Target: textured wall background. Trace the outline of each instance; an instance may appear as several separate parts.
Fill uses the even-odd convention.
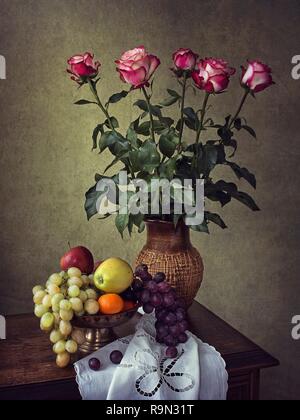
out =
[[[0,0],[0,53],[7,59],[7,80],[0,82],[0,110],[1,225],[0,246],[1,258],[0,313],[19,313],[31,310],[31,286],[44,281],[49,273],[58,269],[59,258],[67,247],[67,242],[86,245],[101,258],[116,254],[132,261],[144,242],[145,237],[136,235],[130,240],[121,241],[111,222],[87,221],[83,208],[85,191],[92,185],[94,173],[103,169],[110,156],[91,154],[90,132],[97,123],[98,110],[71,106],[72,102],[80,98],[78,91],[65,73],[66,59],[74,53],[93,49],[103,64],[102,96],[106,98],[111,92],[123,88],[114,69],[114,61],[122,51],[143,43],[163,60],[157,76],[156,97],[160,97],[166,85],[176,87],[168,71],[171,53],[180,46],[188,46],[204,55],[222,56],[237,67],[248,58],[260,58],[273,68],[277,85],[249,101],[245,109],[249,121],[257,130],[260,139],[255,143],[246,133],[240,137],[241,147],[236,159],[257,173],[258,187],[256,199],[263,212],[254,214],[235,202],[225,208],[223,214],[230,228],[226,232],[214,228],[211,236],[193,235],[193,240],[203,255],[206,265],[205,282],[199,294],[199,300],[280,359],[282,366],[263,374],[262,391],[264,398],[300,398],[300,343],[292,341],[290,334],[292,316],[300,312],[299,297],[299,247],[300,243],[299,222],[300,197],[298,189],[300,179],[299,164],[299,93],[300,83],[291,78],[291,57],[299,53],[300,19],[300,3],[294,0],[161,0]],[[214,99],[212,113],[218,115],[235,109],[241,94],[236,77],[231,92]],[[132,116],[130,105],[135,99],[134,95],[127,99],[128,106],[115,108],[122,123],[127,124]],[[243,189],[248,191],[247,184],[242,184]]]

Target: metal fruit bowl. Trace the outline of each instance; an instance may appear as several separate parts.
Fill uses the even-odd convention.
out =
[[[74,329],[84,330],[85,342],[79,346],[79,352],[84,355],[88,355],[98,350],[108,344],[116,340],[118,337],[113,328],[121,325],[129,321],[138,311],[139,306],[138,304],[133,308],[116,314],[110,315],[101,314],[93,315],[86,315],[79,317],[75,317],[72,322]]]

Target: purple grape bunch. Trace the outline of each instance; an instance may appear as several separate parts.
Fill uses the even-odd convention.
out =
[[[166,355],[169,359],[177,357],[178,353],[176,346],[181,343],[186,343],[188,339],[186,332],[189,328],[187,320],[187,313],[185,307],[185,303],[183,299],[178,297],[175,289],[167,283],[165,274],[161,272],[157,273],[152,277],[148,270],[147,265],[143,264],[137,267],[135,271],[135,280],[133,284],[133,289],[137,297],[139,302],[143,305],[143,309],[145,313],[149,314],[155,311],[156,320],[155,325],[157,342],[167,346]]]

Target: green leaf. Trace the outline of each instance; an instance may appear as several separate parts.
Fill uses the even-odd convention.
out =
[[[244,192],[239,191],[230,195],[234,198],[239,201],[243,204],[250,208],[253,211],[260,211],[259,207],[257,205],[251,196]]]
[[[119,126],[118,120],[114,117],[112,117],[114,116],[110,117],[111,125],[112,123],[113,128],[118,128]],[[104,122],[104,123],[107,128],[111,129],[108,119]]]
[[[81,105],[92,104],[96,104],[97,106],[97,103],[95,102],[82,99],[83,100],[80,100],[74,103],[76,105]]]
[[[194,230],[193,231],[206,233],[209,234],[209,230],[208,225],[205,219],[202,224],[194,226],[190,226],[190,229]]]
[[[136,133],[140,135],[147,136],[151,135],[150,134],[150,122],[148,121],[141,124],[141,125],[136,128]]]
[[[95,150],[97,148],[98,138],[99,133],[104,133],[103,124],[98,124],[93,131],[92,137],[93,141],[93,145],[92,150]]]
[[[173,155],[179,142],[179,138],[177,134],[176,134],[174,130],[172,130],[166,135],[162,135],[160,138],[159,142],[159,146],[161,153],[169,158],[171,158]]]
[[[255,138],[257,138],[256,133],[254,130],[254,129],[247,125],[242,125],[241,128],[245,130],[252,136]]]
[[[122,152],[125,148],[127,150],[129,144],[123,136],[115,131],[108,131],[104,133],[103,133],[100,140],[99,145],[100,149],[100,153],[102,152],[108,147],[112,154],[117,155]]]
[[[115,219],[115,224],[118,230],[122,237],[123,239],[123,235],[125,230],[129,223],[129,215],[127,214],[117,214],[116,218]]]
[[[174,176],[176,169],[176,167],[177,157],[169,159],[167,162],[161,164],[159,170],[160,176],[167,179],[171,180],[175,177]]]
[[[216,224],[223,229],[226,229],[227,227],[226,225],[222,219],[218,214],[205,211],[205,220],[211,221],[212,222]]]
[[[225,143],[230,141],[233,135],[233,133],[228,127],[224,126],[224,127],[219,128],[217,132],[219,137],[225,142]]]
[[[142,142],[138,139],[136,131],[134,130],[132,126],[130,126],[127,131],[126,137],[127,139],[133,147],[133,148],[137,149],[141,146]]]
[[[198,129],[199,125],[200,124],[199,119],[195,111],[190,107],[188,107],[184,109],[184,114],[186,118],[185,119],[185,123],[189,129],[196,131]]]
[[[167,107],[172,105],[176,103],[180,98],[181,97],[176,98],[178,97],[171,96],[167,98],[160,102],[160,105],[164,107]]]
[[[142,111],[147,112],[148,112],[148,105],[146,101],[144,100],[138,100],[132,105],[136,106],[142,110]]]
[[[176,92],[175,90],[167,89],[167,91],[169,94],[171,96],[178,99],[181,98],[181,95]]]
[[[233,162],[227,162],[227,165],[231,167],[231,168],[239,179],[243,178],[244,179],[254,188],[256,188],[256,179],[254,174],[250,173],[248,169],[244,167],[243,168]]]
[[[129,93],[129,92],[124,90],[111,96],[108,101],[106,105],[107,106],[109,104],[113,104],[118,102],[122,99],[126,97]]]
[[[156,168],[159,166],[160,162],[160,155],[158,151],[157,150],[156,145],[150,140],[146,140],[141,147],[138,152],[138,160],[141,167],[146,171],[150,173]]]

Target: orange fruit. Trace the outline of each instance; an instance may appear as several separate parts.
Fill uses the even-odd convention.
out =
[[[104,314],[116,314],[122,312],[124,307],[124,301],[119,295],[115,294],[105,294],[100,297],[98,301],[100,309],[100,312]]]
[[[132,309],[136,306],[136,305],[137,304],[132,301],[124,301],[124,306],[123,311],[126,311]]]

